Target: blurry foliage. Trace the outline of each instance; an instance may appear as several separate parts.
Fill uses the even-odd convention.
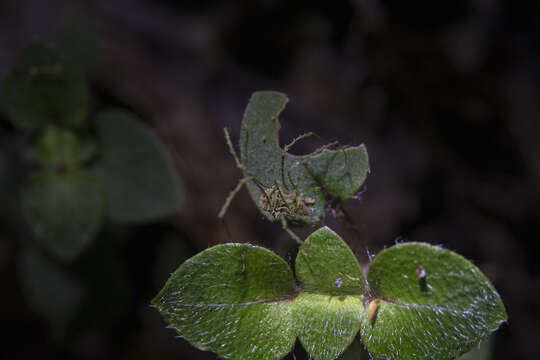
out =
[[[50,253],[64,260],[73,260],[89,245],[99,231],[103,218],[105,200],[99,179],[93,174],[84,169],[60,171],[42,170],[33,174],[22,190],[21,197],[21,206],[22,214],[36,239],[40,241]]]
[[[134,223],[151,222],[179,211],[181,202],[180,181],[173,168],[172,161],[154,133],[149,127],[141,123],[135,116],[124,110],[113,109],[100,112],[96,117],[97,132],[101,143],[101,158],[96,164],[96,171],[99,175],[107,195],[108,216],[114,221],[125,223]]]
[[[89,102],[88,86],[82,69],[75,63],[65,61],[62,54],[52,46],[35,41],[23,50],[3,82],[1,103],[12,123],[26,132],[29,148],[28,162],[35,168],[21,191],[22,214],[34,235],[52,254],[67,260],[73,260],[89,245],[100,229],[107,204],[109,217],[114,221],[136,223],[156,221],[180,210],[180,183],[167,152],[152,131],[133,115],[123,110],[102,111],[86,125]],[[97,139],[90,135],[94,132],[77,130],[83,127],[96,127]],[[28,132],[33,129],[37,134]]]
[[[58,341],[74,335],[72,329],[84,330],[109,324],[114,317],[127,321],[127,314],[132,311],[131,286],[119,255],[119,245],[129,234],[113,222],[128,223],[132,225],[155,223],[181,210],[181,184],[168,153],[150,127],[126,110],[105,110],[92,117],[90,93],[86,75],[96,67],[98,43],[88,25],[76,12],[67,19],[56,45],[34,41],[20,52],[0,86],[0,109],[15,128],[20,131],[21,145],[13,157],[0,151],[0,218],[17,219],[17,213],[32,236],[24,242],[18,262],[20,284],[28,305],[38,314],[48,320]],[[157,272],[162,272],[166,264],[159,264]],[[16,174],[23,174],[20,183]]]
[[[80,126],[88,114],[89,106],[89,91],[83,71],[75,65],[65,61],[60,53],[54,48],[39,42],[34,42],[25,48],[19,56],[14,60],[12,68],[3,81],[0,102],[9,120],[16,126],[24,130],[40,130],[51,124],[67,127],[75,127]]]

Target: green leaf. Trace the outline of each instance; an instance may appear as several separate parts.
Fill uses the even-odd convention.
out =
[[[58,128],[53,126],[48,126],[42,134],[34,150],[33,155],[40,165],[50,169],[71,169],[79,167],[89,160],[96,152],[95,147],[89,143],[81,143],[74,133],[70,130]]]
[[[154,298],[153,303],[169,323],[177,330],[179,334],[195,346],[202,350],[211,350],[223,358],[242,359],[258,359],[281,358],[291,351],[296,337],[292,311],[294,302],[287,298],[294,296],[295,292],[293,277],[290,267],[280,258],[264,248],[239,244],[226,244],[212,247],[188,260],[173,274],[159,294]]]
[[[318,360],[332,360],[345,351],[354,339],[360,327],[360,315],[363,308],[362,297],[364,290],[364,277],[356,258],[350,249],[338,235],[325,226],[311,234],[300,248],[296,261],[296,275],[301,284],[303,291],[297,298],[295,302],[295,322],[298,327],[299,340],[311,356]]]
[[[101,227],[104,207],[104,199],[100,182],[94,175],[83,170],[71,170],[64,172],[57,172],[45,170],[33,175],[22,191],[21,210],[24,217],[35,237],[54,255],[63,260],[71,260],[81,253],[90,243]]]
[[[461,256],[451,251],[427,244],[417,243],[403,243],[384,250],[372,262],[367,276],[373,296],[379,301],[378,310],[370,322],[368,315],[364,312],[361,329],[362,339],[368,350],[375,359],[453,359],[470,350],[500,326],[507,318],[504,306],[494,287],[479,269]]]
[[[169,155],[152,130],[132,114],[121,110],[108,110],[100,113],[97,118],[97,124],[99,136],[101,143],[102,161],[98,168],[98,172],[103,181],[107,197],[108,213],[111,219],[117,222],[129,223],[134,222],[151,222],[179,211],[181,206],[180,180],[174,168]]]
[[[272,221],[278,220],[264,204],[262,191],[276,185],[284,194],[290,193],[300,195],[300,199],[311,199],[315,202],[302,207],[304,211],[290,211],[286,218],[294,224],[315,224],[323,217],[327,200],[324,195],[344,200],[353,196],[363,184],[369,170],[368,156],[365,146],[344,147],[336,150],[324,147],[308,155],[298,156],[285,152],[289,147],[282,149],[278,142],[279,125],[278,117],[288,101],[287,95],[277,92],[255,92],[250,100],[244,115],[240,136],[240,160],[245,176],[256,179],[246,184],[253,200],[265,216]]]
[[[295,265],[296,269],[296,276],[301,283],[304,291],[333,295],[362,295],[364,291],[364,279],[362,270],[355,256],[345,242],[337,234],[327,227],[323,227],[312,233],[305,241],[299,250]]]
[[[88,113],[89,101],[89,91],[83,72],[75,66],[64,61],[62,57],[55,49],[40,42],[35,42],[25,48],[15,60],[11,69],[4,79],[2,89],[1,104],[8,117],[14,125],[24,130],[32,130],[41,129],[50,124],[68,127],[74,127],[80,125]]]

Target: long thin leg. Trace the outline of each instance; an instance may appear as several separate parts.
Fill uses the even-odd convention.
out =
[[[223,219],[229,206],[236,195],[241,189],[243,185],[244,185],[253,179],[250,177],[243,177],[238,183],[235,188],[231,191],[227,197],[225,202],[222,207],[218,215],[218,219]]]
[[[282,184],[285,190],[290,191],[287,186],[285,179],[284,173],[285,159],[286,153],[299,141],[308,137],[313,136],[319,136],[312,132],[308,132],[301,135],[300,135],[294,139],[282,149],[281,162],[281,176]]]
[[[303,242],[288,226],[287,222],[284,217],[283,215],[281,218],[281,220],[282,228],[288,233],[291,238],[295,240],[298,244],[302,245],[303,243]]]
[[[233,157],[235,161],[237,167],[244,171],[245,171],[245,165],[242,164],[239,159],[237,155],[231,140],[230,135],[227,128],[225,126],[224,131],[224,132],[226,140],[229,150]]]
[[[312,132],[308,132],[300,135],[294,139],[293,140],[292,142],[288,144],[283,148],[283,152],[288,152],[290,148],[296,144],[299,141],[308,137],[313,136],[317,136],[316,134]]]

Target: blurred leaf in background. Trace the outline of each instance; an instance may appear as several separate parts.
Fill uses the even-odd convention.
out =
[[[72,260],[82,252],[90,243],[101,227],[104,212],[105,200],[99,180],[95,175],[85,170],[80,169],[63,171],[42,170],[34,174],[23,188],[21,196],[21,211],[33,234],[46,248],[50,252],[63,260]]]
[[[5,78],[0,93],[1,106],[8,118],[16,126],[24,130],[40,130],[50,123],[68,127],[74,127],[79,126],[88,114],[89,100],[89,89],[83,72],[75,65],[65,60],[62,55],[53,47],[40,42],[34,42],[27,46],[13,62],[13,66]]]
[[[182,200],[180,186],[180,180],[173,166],[172,161],[168,153],[152,130],[134,115],[126,111],[117,109],[103,111],[97,115],[97,125],[99,138],[101,142],[101,160],[97,167],[97,171],[103,183],[107,197],[108,216],[114,221],[121,223],[142,223],[155,221],[163,217],[171,215],[180,210]]]

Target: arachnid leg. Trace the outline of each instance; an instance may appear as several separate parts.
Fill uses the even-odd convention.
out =
[[[238,183],[235,188],[231,191],[227,197],[225,202],[222,207],[218,215],[218,219],[223,219],[229,206],[236,195],[241,189],[243,185],[244,185],[253,179],[250,177],[243,177]]]
[[[281,219],[282,228],[290,235],[292,239],[296,241],[298,244],[302,245],[303,243],[303,242],[288,226],[288,224],[284,216],[282,216]]]

